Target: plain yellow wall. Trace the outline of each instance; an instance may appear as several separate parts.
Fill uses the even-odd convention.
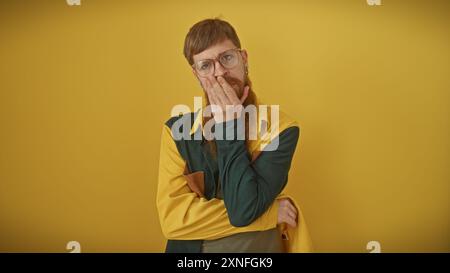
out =
[[[80,241],[83,252],[156,252],[163,251],[165,242],[160,229],[155,203],[160,133],[173,105],[183,103],[193,107],[193,96],[203,94],[182,55],[183,40],[190,26],[199,20],[218,16],[231,22],[237,30],[243,46],[249,52],[250,74],[256,92],[266,102],[276,105],[299,121],[302,129],[300,142],[293,162],[288,189],[298,200],[304,211],[316,252],[367,252],[366,243],[376,239],[384,252],[450,251],[449,202],[449,118],[450,64],[449,1],[382,1],[382,6],[368,6],[365,0],[339,1],[106,1],[82,0],[80,6],[68,6],[65,1],[0,1],[0,251],[41,251],[64,252],[67,241]]]

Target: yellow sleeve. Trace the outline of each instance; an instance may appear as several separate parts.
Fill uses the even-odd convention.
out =
[[[159,218],[163,233],[167,239],[182,240],[210,240],[225,237],[233,234],[252,231],[260,231],[275,228],[277,224],[278,202],[274,202],[269,209],[251,224],[244,227],[235,227],[230,224],[225,206],[223,200],[215,199],[208,200],[197,196],[197,194],[191,191],[183,174],[185,166],[185,162],[179,153],[172,137],[170,128],[166,125],[164,125],[161,142],[157,196],[157,206]]]

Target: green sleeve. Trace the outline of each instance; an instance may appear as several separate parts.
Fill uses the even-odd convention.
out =
[[[281,132],[278,137],[279,145],[277,149],[272,151],[262,151],[257,160],[252,163],[246,148],[244,140],[228,140],[224,137],[220,140],[216,140],[217,148],[217,156],[219,168],[219,178],[221,182],[225,205],[231,224],[235,226],[245,226],[250,224],[267,210],[285,186],[288,179],[288,174],[300,133],[299,127],[294,126],[286,129]],[[234,130],[236,138],[236,122],[229,121],[218,125],[225,126],[219,133],[222,134]]]

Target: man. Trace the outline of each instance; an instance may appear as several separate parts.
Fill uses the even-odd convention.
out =
[[[279,226],[288,224],[291,228],[297,227],[297,217],[298,211],[289,198],[280,198],[280,194],[286,184],[292,159],[299,136],[299,126],[283,113],[279,113],[279,121],[266,123],[267,128],[278,127],[280,132],[269,142],[276,140],[277,148],[272,150],[263,148],[261,138],[249,139],[249,129],[253,128],[249,118],[245,116],[244,107],[259,105],[248,77],[248,54],[241,47],[240,41],[234,29],[229,23],[219,19],[208,19],[199,22],[192,26],[185,39],[184,54],[205,93],[208,108],[212,115],[208,117],[201,111],[173,117],[166,122],[163,128],[160,158],[157,204],[162,230],[168,240],[166,252],[286,252]],[[175,125],[189,121],[189,135],[200,134],[200,138],[184,138],[174,137],[178,132]],[[207,123],[212,124],[213,138],[208,138],[204,131]],[[239,130],[238,121],[244,121],[244,130]],[[233,138],[229,139],[230,131]]]

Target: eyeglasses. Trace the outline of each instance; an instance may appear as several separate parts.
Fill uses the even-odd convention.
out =
[[[200,76],[205,77],[211,75],[215,70],[215,63],[217,59],[223,67],[227,69],[231,69],[235,67],[239,62],[238,52],[241,52],[241,49],[235,48],[226,51],[222,53],[215,59],[206,59],[198,61],[192,65],[192,66]]]

